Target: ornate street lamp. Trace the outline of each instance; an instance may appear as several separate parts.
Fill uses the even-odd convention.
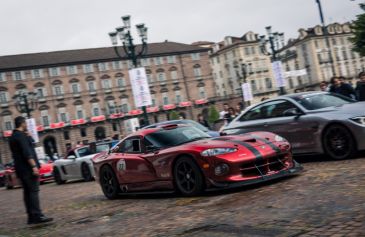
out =
[[[33,92],[24,92],[22,91],[18,93],[12,98],[15,100],[15,105],[18,112],[22,114],[27,114],[27,118],[31,118],[31,112],[35,110],[37,107],[37,94]]]
[[[235,67],[237,78],[241,81],[239,81],[242,86],[242,83],[247,83],[247,78],[248,70],[251,66],[253,64],[249,63],[248,64],[242,63],[242,59],[239,59],[240,63],[237,61],[234,62],[234,69]],[[243,96],[243,91],[241,87],[242,99],[243,100],[242,102],[245,108],[251,105],[250,101],[247,101],[247,105],[246,103]],[[238,70],[241,69],[241,72]]]
[[[263,54],[271,56],[273,61],[277,61],[278,59],[277,54],[279,50],[283,47],[284,47],[285,43],[284,33],[274,32],[272,32],[272,28],[271,26],[267,26],[266,28],[267,36],[263,35],[262,34],[259,38],[260,48]],[[282,85],[281,87],[279,87],[281,95],[286,94],[285,89]]]
[[[147,36],[148,28],[143,24],[137,24],[136,27],[138,34],[141,39],[142,45],[138,53],[136,50],[136,46],[133,42],[133,38],[131,32],[131,25],[130,16],[128,15],[121,18],[124,26],[117,27],[115,32],[109,33],[110,38],[116,54],[120,59],[124,59],[124,58],[119,50],[118,46],[118,42],[120,40],[123,50],[127,58],[132,61],[134,68],[138,68],[138,58],[147,53]],[[146,106],[141,107],[143,111],[144,121],[145,125],[149,125],[148,117],[147,112]],[[119,40],[118,39],[119,36]]]

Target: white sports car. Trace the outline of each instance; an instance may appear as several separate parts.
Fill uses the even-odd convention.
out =
[[[75,148],[69,151],[65,157],[57,160],[54,163],[54,170],[53,168],[55,182],[60,185],[64,183],[69,180],[77,180],[92,181],[95,175],[93,165],[91,159],[98,153],[109,150],[111,146],[111,142],[104,142],[102,143],[93,143],[80,147]]]

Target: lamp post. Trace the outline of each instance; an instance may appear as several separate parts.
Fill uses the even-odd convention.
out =
[[[37,106],[37,94],[32,92],[21,92],[17,94],[12,98],[15,100],[15,105],[18,112],[22,114],[27,114],[27,118],[31,118],[31,112],[35,110]]]
[[[316,0],[318,7],[322,29],[328,51],[329,62],[331,66],[332,74],[334,76],[336,76],[336,72],[335,67],[333,60],[332,53],[332,48],[329,40],[327,27],[326,27],[321,2],[320,0]]]
[[[236,70],[236,74],[238,79],[240,79],[240,82],[242,88],[242,83],[247,83],[247,80],[248,66],[251,66],[251,63],[245,64],[246,63],[242,63],[242,59],[239,59],[240,63],[237,61],[234,62],[234,67]],[[242,102],[245,108],[251,105],[250,101],[246,101],[248,102],[246,103],[243,92],[243,89],[241,88],[242,96]],[[241,69],[241,72],[238,70]]]
[[[266,29],[267,35],[267,40],[265,35],[261,35],[260,38],[260,42],[259,40],[261,50],[263,54],[271,56],[273,62],[279,60],[277,54],[280,49],[285,45],[284,33],[274,32],[272,32],[272,27],[267,25]],[[284,86],[279,87],[280,91],[280,95],[282,95],[286,94],[286,92]],[[270,51],[266,49],[269,47]]]
[[[131,25],[130,16],[128,15],[122,17],[123,25],[125,26],[117,27],[115,32],[109,33],[110,38],[116,54],[120,59],[126,58],[132,61],[134,69],[138,67],[138,58],[142,57],[142,55],[146,54],[147,50],[147,27],[143,24],[137,24],[136,27],[138,34],[141,39],[142,44],[137,53],[137,46],[133,42],[133,38],[131,32]],[[142,106],[144,121],[144,126],[149,125],[149,123],[146,106]],[[118,46],[118,36],[121,43],[124,52],[127,57],[123,57],[122,53],[118,51],[121,49]]]

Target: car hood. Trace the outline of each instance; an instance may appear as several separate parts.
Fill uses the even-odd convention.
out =
[[[342,106],[335,107],[334,110],[340,112],[341,114],[345,114],[357,116],[365,116],[365,102],[358,102],[356,103],[346,104]]]

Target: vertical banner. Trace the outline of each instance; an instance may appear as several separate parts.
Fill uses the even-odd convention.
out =
[[[39,142],[39,138],[37,129],[36,122],[34,118],[31,118],[26,120],[28,131],[34,140],[36,144],[37,143]]]
[[[286,81],[283,70],[281,61],[275,61],[272,63],[273,73],[276,80],[277,87],[285,87],[286,85]]]
[[[131,82],[132,90],[136,107],[140,107],[152,105],[152,103],[150,91],[148,83],[148,80],[146,75],[145,68],[141,67],[142,68],[137,68],[129,70],[130,82]]]
[[[245,102],[251,101],[253,100],[253,96],[251,87],[250,83],[244,83],[242,84],[243,98]]]

